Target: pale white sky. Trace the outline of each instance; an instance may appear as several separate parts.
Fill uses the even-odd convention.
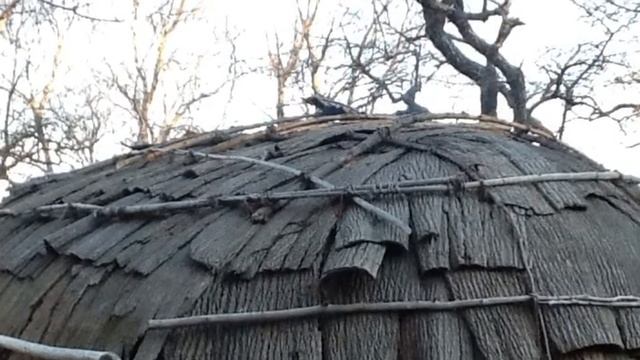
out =
[[[295,0],[262,1],[248,0],[227,1],[223,0],[203,1],[203,17],[208,20],[184,28],[180,34],[180,51],[207,54],[228,52],[213,35],[228,21],[229,27],[241,34],[236,42],[240,58],[257,60],[266,56],[269,43],[277,31],[282,39],[291,38],[291,25],[297,15]],[[521,64],[526,74],[545,54],[548,47],[569,47],[590,36],[591,26],[578,20],[579,14],[568,0],[513,0],[512,14],[527,23],[514,31],[503,51],[513,64]],[[640,146],[632,149],[627,145],[640,142],[640,120],[626,126],[627,136],[623,134],[614,122],[602,120],[594,123],[576,122],[570,123],[565,135],[565,142],[583,152],[608,168],[640,176]],[[264,121],[274,114],[275,96],[275,84],[273,79],[258,73],[244,77],[238,82],[233,101],[225,108],[222,99],[204,103],[196,116],[196,123],[205,130],[245,123]],[[127,60],[130,56],[132,47],[130,32],[124,25],[103,26],[99,32],[83,31],[71,31],[67,34],[64,61],[72,70],[65,80],[67,86],[90,79],[95,68],[99,68],[106,58]],[[476,114],[479,109],[477,89],[445,89],[433,84],[424,88],[419,100],[433,111],[466,111]],[[324,32],[335,12],[341,12],[341,0],[321,0],[320,12],[316,21],[318,34]],[[128,0],[99,1],[96,5],[105,7],[98,12],[105,17],[112,15],[124,19],[131,18]],[[227,74],[224,64],[209,61],[199,65],[201,77],[215,83]],[[550,129],[557,130],[559,123],[558,104],[551,103],[538,110],[536,114]],[[98,157],[103,159],[125,150],[115,140],[118,136],[108,135],[98,146]],[[638,93],[623,92],[614,94],[606,90],[600,95],[615,101],[625,98],[638,100]],[[503,103],[501,111],[505,118],[509,118],[509,111]],[[0,183],[0,199],[5,185]],[[390,112],[398,109],[389,107]]]

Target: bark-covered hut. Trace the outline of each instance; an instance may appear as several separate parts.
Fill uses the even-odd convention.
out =
[[[85,358],[162,359],[302,359],[325,360],[380,359],[630,359],[638,355],[640,340],[640,203],[633,179],[608,171],[579,153],[548,137],[499,124],[452,125],[383,116],[339,121],[321,118],[279,124],[258,132],[245,132],[249,127],[220,131],[132,152],[80,170],[38,179],[15,187],[0,208],[0,347],[45,353],[60,350],[59,359],[75,352],[34,344],[112,352],[84,354]],[[0,359],[19,359],[26,355],[0,349]]]

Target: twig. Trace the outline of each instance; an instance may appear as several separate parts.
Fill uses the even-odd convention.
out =
[[[47,205],[41,206],[25,212],[19,212],[9,209],[0,209],[0,216],[20,216],[34,213],[44,215],[60,211],[72,213],[92,213],[103,216],[143,215],[172,211],[180,211],[212,206],[222,203],[237,203],[249,200],[286,200],[303,198],[372,195],[442,192],[450,191],[454,188],[459,189],[478,189],[482,188],[561,181],[622,181],[632,184],[640,184],[640,178],[615,172],[583,172],[579,173],[558,173],[509,177],[459,183],[453,184],[459,176],[412,180],[387,184],[370,184],[353,187],[338,187],[296,191],[259,193],[201,198],[189,200],[166,202],[150,204],[114,207],[77,203],[70,203]]]
[[[230,160],[243,161],[268,167],[289,173],[295,176],[303,176],[317,186],[326,189],[335,189],[334,185],[326,181],[315,175],[306,174],[299,170],[292,167],[269,161],[261,160],[243,156],[235,155],[223,155],[198,152],[177,149],[171,151],[178,154],[188,154],[193,156],[219,160]],[[397,226],[402,229],[405,233],[410,234],[411,230],[410,226],[393,215],[361,198],[354,197],[353,201],[362,208]],[[160,149],[154,149],[157,151]]]
[[[27,341],[2,335],[0,335],[0,347],[12,351],[28,355],[35,358],[57,360],[120,360],[120,357],[114,353],[110,352],[58,347],[50,346]]]
[[[227,155],[213,154],[194,151],[176,149],[168,151],[181,155],[188,155],[196,157],[205,158],[216,160],[237,161],[247,162],[282,171],[289,173],[295,176],[301,176],[305,174],[301,171],[291,167],[273,162],[237,155]],[[316,178],[315,181],[310,179],[311,181],[318,182],[318,184],[325,183],[325,181]],[[162,149],[155,148],[153,151],[163,152]]]
[[[525,125],[504,120],[484,115],[473,115],[465,113],[429,113],[402,115],[402,116],[387,114],[350,114],[344,114],[318,117],[311,115],[306,115],[287,117],[274,121],[262,122],[239,126],[232,127],[228,129],[215,132],[197,137],[199,139],[204,139],[213,136],[217,137],[234,135],[246,131],[263,127],[276,126],[280,130],[287,130],[314,125],[339,121],[349,122],[352,121],[392,121],[396,120],[410,122],[434,121],[445,120],[467,120],[497,124],[503,125],[509,128],[515,128],[521,130],[529,131],[538,135],[553,138],[552,134]],[[194,141],[196,138],[193,138],[189,141]]]
[[[243,324],[288,321],[301,319],[363,313],[400,312],[411,311],[450,311],[480,307],[491,307],[517,304],[535,301],[544,306],[586,306],[620,308],[640,307],[640,298],[632,296],[624,296],[607,298],[584,295],[570,296],[543,296],[522,295],[516,296],[483,298],[447,301],[407,301],[372,303],[336,304],[320,305],[279,310],[203,315],[165,319],[151,319],[148,323],[148,329],[167,329],[192,326],[230,324]]]
[[[397,118],[397,116],[385,114],[364,114],[346,113],[348,114],[343,114],[317,117],[311,114],[300,115],[300,116],[285,117],[275,120],[231,127],[227,129],[211,133],[216,136],[230,136],[249,130],[257,129],[257,128],[274,126],[281,127],[285,125],[295,123],[295,125],[304,126],[311,124],[327,123],[337,121],[345,121],[392,120]],[[205,134],[196,138],[205,138],[210,134]]]
[[[108,22],[112,22],[119,23],[123,21],[121,19],[113,18],[110,19],[106,18],[101,18],[82,13],[78,11],[79,7],[80,6],[76,5],[71,7],[63,4],[57,4],[51,1],[45,0],[38,0],[42,3],[50,6],[54,8],[57,8],[62,10],[71,12],[74,15],[91,21]]]
[[[348,121],[376,120],[399,121],[409,123],[414,123],[435,121],[458,120],[463,120],[476,121],[480,123],[485,123],[499,125],[505,128],[505,130],[512,129],[519,130],[526,133],[527,132],[550,139],[556,140],[552,133],[545,129],[519,123],[503,120],[495,117],[484,115],[473,115],[465,113],[428,113],[424,113],[401,115],[367,115],[369,118],[365,118],[350,116],[343,116],[343,118],[338,120],[347,122]],[[320,117],[289,125],[285,130],[336,121],[336,119],[330,119],[330,117]]]
[[[399,116],[387,114],[344,114],[318,117],[311,115],[304,115],[284,118],[277,120],[232,127],[224,130],[219,130],[193,137],[172,141],[161,146],[162,150],[175,149],[182,149],[210,143],[212,141],[220,142],[218,146],[230,142],[235,143],[239,142],[232,136],[246,131],[266,127],[277,127],[279,133],[327,123],[336,122],[394,121],[419,122],[445,120],[469,120],[500,125],[506,129],[516,129],[529,132],[555,140],[553,134],[521,124],[482,115],[472,115],[464,113],[423,113]],[[142,158],[143,153],[137,150],[125,155],[119,156],[117,160],[118,167],[126,166]],[[251,134],[254,138],[257,134]]]
[[[415,122],[417,120],[412,117],[400,117],[397,121],[387,128],[380,128],[372,134],[369,135],[357,145],[349,149],[345,154],[335,161],[328,163],[320,168],[315,173],[324,176],[334,172],[348,163],[358,156],[370,150],[382,142],[394,132],[405,126]],[[354,197],[353,201],[365,209],[394,224],[403,230],[407,234],[411,234],[412,231],[409,225],[406,224],[389,213],[378,208],[359,197]]]
[[[346,154],[339,159],[320,168],[317,172],[323,176],[332,173],[349,162],[354,158],[372,148],[381,142],[382,138],[380,133],[376,132],[354,147],[348,150]],[[404,231],[407,235],[412,233],[410,226],[389,213],[376,207],[360,197],[353,197],[352,200],[363,208],[394,224]],[[335,188],[333,185],[331,189]]]

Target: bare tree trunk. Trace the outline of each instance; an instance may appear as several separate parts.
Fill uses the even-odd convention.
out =
[[[276,109],[276,113],[277,119],[280,119],[284,117],[284,97],[285,85],[283,82],[281,77],[278,77],[277,82],[277,94]]]
[[[155,141],[153,130],[151,126],[150,109],[154,102],[158,89],[161,77],[164,73],[167,62],[166,55],[168,39],[182,21],[186,9],[186,0],[181,0],[175,10],[171,8],[171,13],[166,15],[168,18],[160,30],[154,65],[151,76],[151,82],[148,84],[146,76],[142,75],[146,72],[138,62],[137,48],[135,49],[136,53],[136,65],[144,87],[142,98],[138,105],[137,118],[138,127],[137,142],[141,144],[148,144]],[[133,0],[135,16],[138,16],[138,11],[140,4],[138,0]],[[171,130],[165,120],[162,127],[166,137]],[[134,36],[136,35],[134,30]]]
[[[297,22],[294,29],[294,36],[286,61],[283,57],[282,51],[282,45],[280,44],[278,35],[275,36],[276,42],[275,52],[269,50],[270,70],[275,74],[277,83],[276,114],[277,118],[284,118],[284,107],[285,91],[287,82],[295,72],[298,65],[301,61],[301,50],[305,43],[306,43],[310,52],[311,50],[309,38],[318,8],[319,0],[315,1],[307,0],[306,9],[306,13],[303,13],[300,3],[298,3],[298,20],[300,23],[298,30]],[[313,53],[308,55],[313,58]]]
[[[49,146],[49,139],[46,133],[45,126],[45,107],[49,102],[53,87],[58,75],[58,72],[60,67],[62,50],[64,42],[62,34],[59,34],[57,46],[53,61],[53,66],[49,80],[42,89],[41,93],[37,95],[32,95],[29,101],[29,106],[34,119],[34,127],[36,139],[41,147],[44,160],[45,172],[48,173],[53,173],[53,163],[51,155],[51,150]]]
[[[138,144],[148,144],[152,142],[151,135],[151,130],[148,119],[144,118],[145,117],[140,117],[137,122],[138,122],[138,129],[137,133],[136,140]]]
[[[39,142],[41,146],[44,159],[45,171],[48,174],[53,172],[53,164],[51,155],[51,151],[49,147],[49,142],[48,138],[45,133],[44,124],[44,120],[42,114],[41,109],[36,109],[38,110],[34,110],[34,124],[36,136],[37,141]]]
[[[482,83],[480,84],[481,96],[481,113],[485,115],[497,117],[498,78],[495,66],[488,59],[483,76]]]
[[[461,35],[463,41],[485,57],[489,61],[496,66],[505,77],[509,86],[499,86],[499,91],[504,95],[514,114],[514,122],[528,123],[529,118],[526,106],[526,92],[524,76],[520,69],[510,64],[499,52],[499,48],[509,34],[512,28],[522,23],[515,19],[506,19],[508,8],[504,10],[503,20],[504,30],[501,26],[501,33],[494,44],[487,43],[474,32],[469,23],[470,16],[464,12],[463,0],[450,0],[442,2],[434,0],[420,0],[423,8],[423,15],[425,20],[427,36],[446,59],[449,64],[462,74],[468,77],[478,84],[482,84],[485,72],[484,66],[468,58],[453,42],[452,37],[444,31],[444,25],[447,19],[453,23]],[[477,17],[484,15],[480,13]]]

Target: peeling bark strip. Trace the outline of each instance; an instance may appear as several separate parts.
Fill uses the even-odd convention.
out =
[[[243,324],[286,321],[315,317],[323,317],[353,314],[415,311],[449,311],[481,307],[491,307],[524,303],[531,301],[544,306],[576,306],[622,308],[640,308],[640,297],[630,296],[604,297],[598,297],[586,295],[548,296],[521,295],[517,296],[496,297],[447,301],[407,301],[372,303],[338,304],[319,305],[281,310],[235,313],[204,315],[167,319],[153,319],[148,321],[148,329],[167,329],[183,327],[207,325],[234,324]]]
[[[387,184],[364,185],[353,187],[337,187],[333,186],[320,189],[280,192],[258,193],[242,195],[235,195],[180,201],[166,202],[144,205],[118,206],[104,206],[80,203],[67,203],[41,206],[29,211],[17,212],[10,209],[0,209],[0,217],[7,216],[26,216],[36,214],[46,216],[56,212],[85,214],[92,213],[98,216],[114,217],[119,216],[144,215],[160,214],[164,212],[185,211],[227,203],[236,203],[251,200],[257,201],[262,200],[272,201],[305,198],[347,196],[443,192],[455,190],[467,190],[516,185],[563,181],[621,181],[631,184],[640,184],[640,178],[634,176],[622,174],[616,171],[602,172],[561,173],[516,176],[458,183],[455,177],[447,177],[416,180]],[[362,207],[378,215],[376,207],[363,200],[361,201],[373,207],[373,209],[356,201]]]
[[[37,358],[55,360],[122,360],[119,356],[111,352],[97,351],[80,349],[57,347],[44,345],[23,340],[2,335],[0,335],[0,347],[12,351],[28,355]]]

